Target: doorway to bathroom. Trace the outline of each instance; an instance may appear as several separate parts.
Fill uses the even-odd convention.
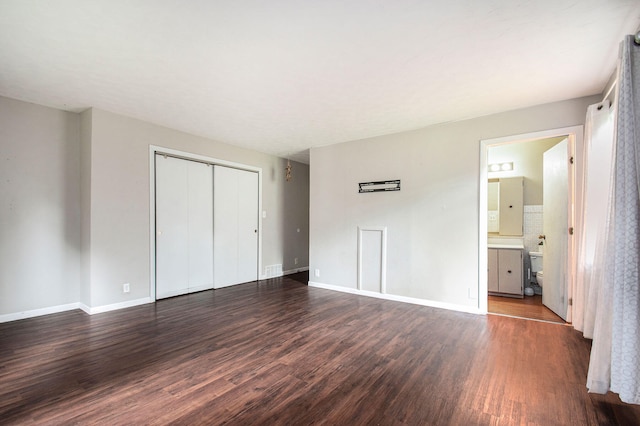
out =
[[[570,322],[574,271],[574,245],[572,235],[575,207],[580,201],[576,196],[576,177],[581,171],[575,157],[582,143],[582,126],[481,141],[480,230],[480,310],[485,305],[488,313],[555,322]]]

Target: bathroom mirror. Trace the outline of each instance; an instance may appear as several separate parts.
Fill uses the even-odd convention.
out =
[[[495,235],[514,236],[523,236],[523,230],[524,193],[523,188],[524,181],[523,177],[512,177],[510,178],[503,178],[489,179],[488,184],[488,232]]]

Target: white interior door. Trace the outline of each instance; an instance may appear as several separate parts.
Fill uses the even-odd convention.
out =
[[[162,298],[174,296],[188,292],[188,270],[189,266],[188,249],[188,182],[187,161],[156,154],[155,160],[156,208],[156,298]]]
[[[567,316],[568,296],[568,243],[569,209],[568,195],[569,191],[568,138],[564,140],[548,150],[543,155],[543,231],[545,235],[545,240],[543,262],[543,279],[542,298],[542,303],[566,321]]]
[[[258,254],[258,173],[215,165],[214,171],[214,287],[219,288],[236,284],[257,280],[258,268],[257,262]]]
[[[163,298],[213,288],[213,198],[212,167],[203,163],[159,155],[156,155],[156,273],[156,298]]]

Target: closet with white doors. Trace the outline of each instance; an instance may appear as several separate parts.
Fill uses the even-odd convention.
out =
[[[163,298],[257,280],[258,262],[258,173],[229,167],[155,154],[156,298]]]

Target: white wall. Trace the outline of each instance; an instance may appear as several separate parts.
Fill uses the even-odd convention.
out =
[[[310,280],[320,284],[355,290],[357,281],[357,226],[386,226],[388,230],[387,293],[469,310],[478,307],[479,207],[480,170],[479,165],[480,140],[583,124],[587,106],[601,99],[597,96],[555,103],[463,121],[434,126],[418,130],[311,149],[310,204]],[[358,182],[402,179],[402,189],[398,192],[358,194]],[[314,277],[315,268],[320,270],[320,277]]]
[[[0,97],[0,141],[1,147],[0,196],[0,320],[8,320],[84,305],[90,309],[115,306],[150,297],[150,240],[149,145],[156,145],[263,168],[263,210],[267,210],[267,218],[263,220],[263,265],[282,264],[284,270],[308,267],[308,192],[309,166],[293,162],[293,181],[284,182],[285,159],[228,145],[126,117],[95,109],[76,114]],[[131,283],[131,293],[123,294],[121,285],[126,282]],[[298,265],[293,264],[294,256],[299,258]]]
[[[80,297],[81,229],[79,225],[81,216],[80,197],[79,115],[0,97],[0,315],[47,308],[78,302]]]

